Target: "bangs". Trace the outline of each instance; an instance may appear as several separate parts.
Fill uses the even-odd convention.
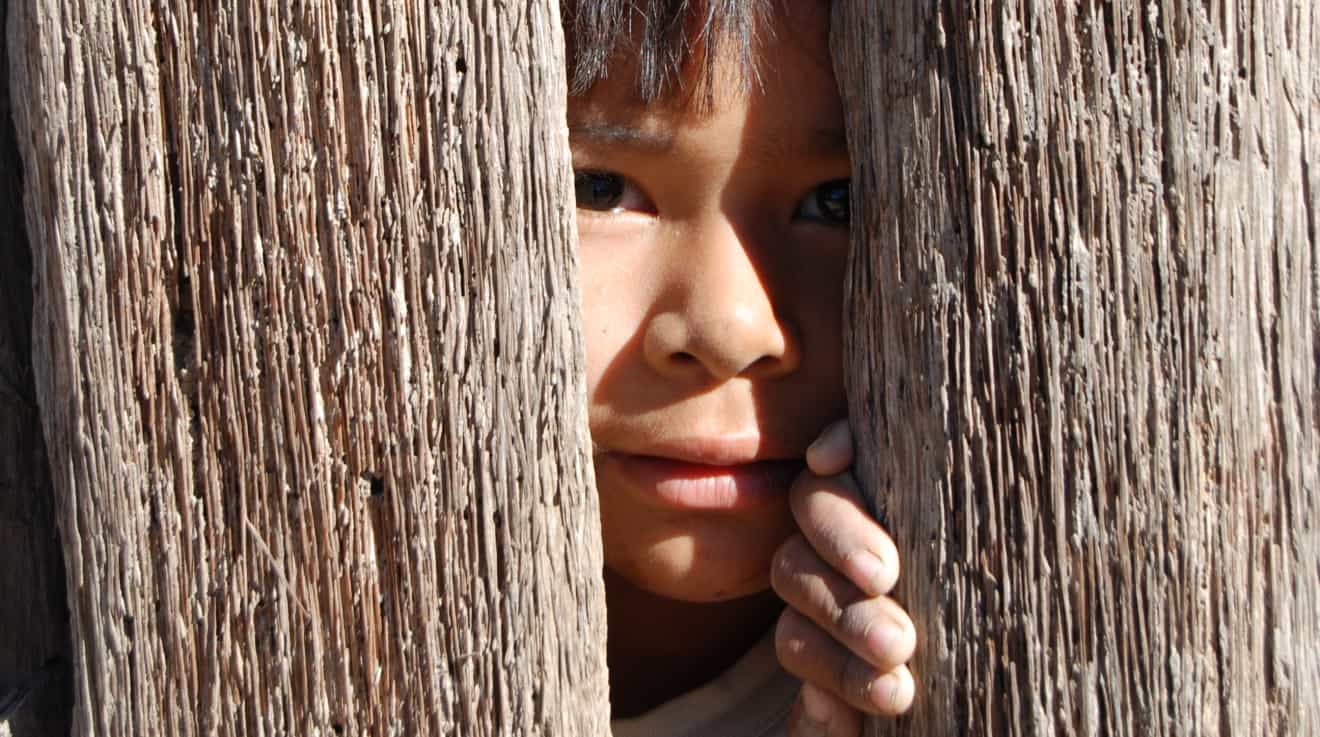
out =
[[[682,90],[684,75],[691,75],[696,87],[709,90],[717,72],[749,86],[757,80],[757,50],[768,27],[767,21],[776,0],[563,0],[562,15],[565,34],[570,96],[582,95],[612,73],[635,72],[634,89],[640,101],[648,103],[697,90]]]

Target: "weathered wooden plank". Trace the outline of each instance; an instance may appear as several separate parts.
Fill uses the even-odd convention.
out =
[[[601,734],[607,729],[599,543],[585,420],[569,198],[562,50],[553,2],[172,2],[164,0],[42,0],[15,7],[11,21],[18,136],[27,172],[27,220],[37,277],[35,366],[69,573],[79,734]]]
[[[849,285],[851,413],[858,421],[861,472],[904,553],[903,599],[920,625],[918,705],[911,717],[875,733],[935,735],[1306,735],[1320,733],[1320,543],[1315,505],[1320,481],[1320,260],[1317,256],[1320,79],[1315,72],[1320,20],[1312,3],[954,2],[843,3],[836,22],[837,64],[847,103],[858,186],[857,237]]]

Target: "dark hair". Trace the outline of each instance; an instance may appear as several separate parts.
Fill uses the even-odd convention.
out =
[[[765,21],[777,0],[563,0],[561,13],[565,30],[570,95],[582,95],[611,73],[611,66],[624,53],[632,57],[629,67],[636,70],[635,91],[647,103],[675,94],[687,65],[700,64],[696,83],[707,86],[716,72],[716,61],[726,65],[731,59],[738,69],[721,68],[721,73],[736,72],[743,81],[756,80],[756,60],[760,34],[769,27]]]

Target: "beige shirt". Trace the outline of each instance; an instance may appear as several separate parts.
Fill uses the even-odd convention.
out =
[[[785,722],[798,693],[799,681],[781,669],[775,656],[772,632],[715,680],[695,690],[679,696],[638,717],[614,720],[612,726],[613,737],[782,737],[785,732]]]

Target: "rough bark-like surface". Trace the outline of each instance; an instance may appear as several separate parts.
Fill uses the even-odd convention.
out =
[[[55,524],[50,475],[42,436],[31,364],[32,262],[23,222],[21,161],[15,144],[7,80],[7,60],[0,53],[0,736],[7,732],[18,737],[61,737],[68,733],[71,682],[69,671],[69,625],[64,586],[64,569]],[[8,3],[0,0],[0,19],[4,18]]]
[[[847,104],[858,191],[848,309],[856,328],[848,344],[851,410],[857,424],[861,474],[905,554],[900,595],[919,622],[918,703],[912,716],[871,733],[924,735],[1320,735],[1320,542],[1316,515],[1320,421],[1320,206],[1320,14],[1305,0],[1234,2],[876,2],[845,0],[836,20],[837,65]]]
[[[377,0],[311,1],[32,0],[11,7],[10,60],[36,281],[34,364],[68,574],[76,682],[74,733],[104,735],[586,735],[607,733],[603,588],[581,376],[560,31],[553,2]]]

